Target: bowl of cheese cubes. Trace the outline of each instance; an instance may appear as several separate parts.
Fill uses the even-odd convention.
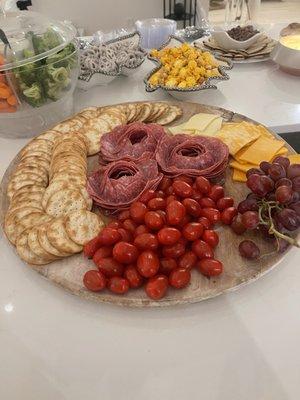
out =
[[[174,97],[180,99],[188,98],[191,93],[199,92],[208,89],[217,89],[216,83],[230,79],[226,71],[232,69],[232,62],[222,57],[214,56],[210,51],[203,51],[189,44],[174,36],[170,36],[167,42],[158,49],[152,49],[147,57],[156,64],[156,67],[148,73],[144,80],[146,92],[152,92],[158,89],[162,89]]]

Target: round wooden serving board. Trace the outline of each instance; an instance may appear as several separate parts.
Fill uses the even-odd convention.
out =
[[[30,266],[50,281],[58,285],[72,293],[89,300],[112,303],[117,305],[133,307],[160,307],[188,303],[198,302],[238,288],[261,277],[281,262],[285,255],[276,253],[257,261],[249,261],[240,257],[238,250],[238,246],[241,241],[252,236],[261,249],[262,254],[272,252],[274,249],[272,245],[262,239],[259,234],[249,233],[239,237],[228,226],[221,226],[217,229],[220,237],[220,242],[215,251],[215,257],[224,263],[224,271],[221,276],[210,279],[206,278],[196,271],[193,271],[191,283],[187,288],[180,290],[169,289],[167,296],[159,301],[152,301],[146,295],[143,289],[131,290],[124,296],[114,295],[107,291],[97,293],[91,292],[84,288],[82,278],[86,271],[95,267],[92,261],[85,258],[80,254],[51,263],[42,267]],[[196,113],[212,113],[222,116],[225,121],[239,122],[241,121],[256,122],[244,116],[221,108],[186,102],[170,102],[170,104],[176,104],[183,108],[183,116],[172,124],[180,124]],[[224,192],[235,199],[235,204],[242,200],[248,192],[247,185],[231,181],[232,171],[228,166]],[[1,211],[1,225],[3,229],[4,218],[8,207],[6,192],[9,179],[19,160],[19,155],[17,155],[7,169],[2,180],[0,197]],[[89,157],[89,172],[96,168],[98,156]],[[290,153],[296,152],[286,143]],[[277,138],[281,139],[274,133]]]

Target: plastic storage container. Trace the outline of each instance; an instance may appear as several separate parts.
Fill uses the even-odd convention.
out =
[[[79,59],[77,46],[75,40],[75,30],[70,26],[50,19],[31,11],[0,13],[0,135],[7,137],[31,137],[48,128],[70,115],[73,109],[73,93],[76,85],[79,72]]]

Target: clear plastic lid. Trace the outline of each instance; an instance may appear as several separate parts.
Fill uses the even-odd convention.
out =
[[[2,61],[0,64],[0,71],[8,70],[23,65],[40,60],[58,52],[74,39],[76,34],[75,29],[71,26],[58,21],[53,20],[38,13],[30,11],[4,12],[0,11],[0,54]],[[6,37],[10,47],[7,45]]]

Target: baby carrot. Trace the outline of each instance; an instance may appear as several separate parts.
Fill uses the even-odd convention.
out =
[[[4,57],[1,53],[0,56],[0,65],[3,65],[5,60],[4,61]]]
[[[7,103],[12,106],[13,106],[17,105],[17,100],[15,96],[14,95],[10,95],[7,99]]]
[[[11,95],[11,91],[9,87],[5,88],[1,87],[3,88],[0,88],[0,98],[5,99],[6,99]]]

